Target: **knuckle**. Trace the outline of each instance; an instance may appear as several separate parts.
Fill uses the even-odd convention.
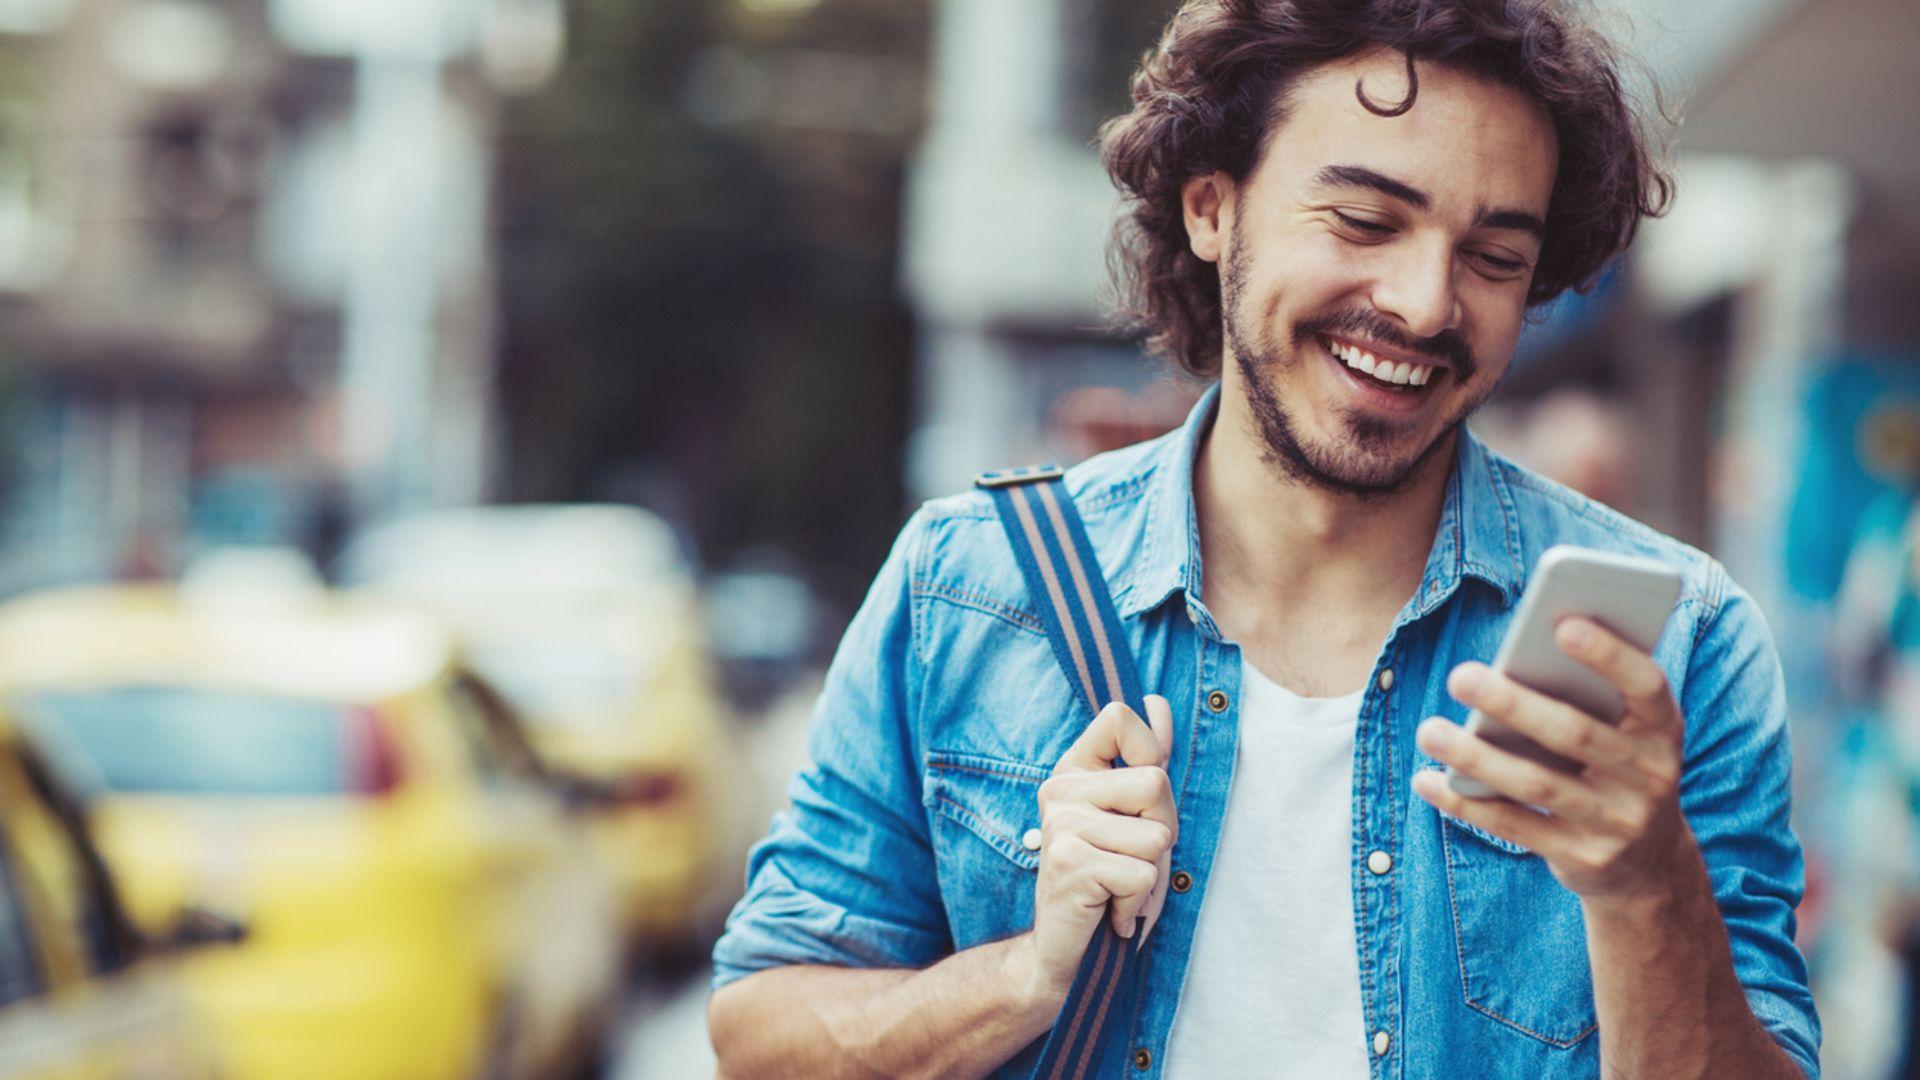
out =
[[[1631,682],[1631,691],[1635,697],[1648,704],[1662,704],[1670,699],[1670,689],[1664,672],[1649,660],[1645,665],[1639,667]]]
[[[1557,789],[1555,782],[1546,777],[1529,773],[1514,784],[1514,795],[1523,802],[1537,805],[1544,804],[1552,798]]]
[[[1644,834],[1652,825],[1655,815],[1651,806],[1643,801],[1635,800],[1623,816],[1628,835],[1637,836]]]
[[[1590,875],[1602,875],[1611,869],[1614,861],[1614,850],[1610,845],[1603,843],[1593,843],[1583,847],[1575,854],[1575,862],[1579,869]]]
[[[1069,805],[1056,803],[1042,808],[1041,827],[1044,839],[1073,832],[1073,814]]]
[[[1133,895],[1144,895],[1150,892],[1157,880],[1157,869],[1153,864],[1133,859],[1129,871],[1129,882]]]
[[[1637,801],[1630,800],[1623,803],[1618,802],[1609,804],[1603,808],[1599,816],[1602,826],[1609,835],[1626,836],[1636,835],[1643,827],[1644,817]]]
[[[1597,725],[1582,718],[1570,717],[1567,727],[1567,742],[1575,750],[1582,753],[1590,753],[1597,749],[1600,739]]]
[[[1057,771],[1048,778],[1042,782],[1037,791],[1037,800],[1043,810],[1061,801],[1065,784],[1062,774]]]
[[[1676,756],[1666,752],[1649,755],[1641,764],[1642,769],[1654,782],[1656,787],[1663,792],[1670,791],[1677,788],[1680,777],[1681,768]]]
[[[1158,854],[1171,848],[1175,839],[1174,830],[1162,823],[1157,822],[1149,822],[1151,830],[1151,836],[1150,847]]]
[[[1170,775],[1163,769],[1151,768],[1150,791],[1155,803],[1164,806],[1172,806],[1173,792]]]

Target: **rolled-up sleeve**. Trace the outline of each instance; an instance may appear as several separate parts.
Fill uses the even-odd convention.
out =
[[[790,807],[776,816],[769,834],[750,852],[745,894],[733,910],[713,955],[715,988],[768,968],[800,964],[870,967],[924,967],[951,951],[920,794],[911,721],[919,657],[913,630],[911,582],[929,532],[924,510],[907,523],[839,645],[814,710],[809,739],[810,762],[789,784]]]
[[[1771,636],[1754,602],[1720,573],[1717,583],[1723,598],[1701,630],[1691,657],[1681,703],[1689,725],[1681,802],[1703,854],[1729,938],[1734,967],[1754,1015],[1810,1076],[1817,1076],[1820,1026],[1810,991],[1806,964],[1794,941],[1796,908],[1805,889],[1802,850],[1790,826],[1791,754],[1783,676]]]

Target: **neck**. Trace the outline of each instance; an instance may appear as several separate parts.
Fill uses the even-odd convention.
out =
[[[1392,617],[1419,585],[1439,522],[1457,433],[1429,455],[1404,487],[1390,495],[1364,498],[1330,490],[1282,472],[1265,458],[1266,447],[1242,398],[1223,386],[1218,416],[1197,456],[1194,483],[1206,601],[1218,617],[1223,604],[1244,611],[1334,612],[1340,618]]]

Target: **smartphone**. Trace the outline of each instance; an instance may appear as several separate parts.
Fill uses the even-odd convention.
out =
[[[1576,615],[1589,618],[1645,652],[1651,653],[1680,595],[1682,580],[1679,570],[1654,560],[1559,544],[1543,553],[1491,667],[1525,686],[1560,700],[1607,723],[1617,723],[1625,713],[1625,701],[1612,683],[1560,650],[1553,640],[1554,629],[1562,619]],[[1579,764],[1544,747],[1475,709],[1469,715],[1466,728],[1494,745],[1525,758],[1568,772],[1578,771]],[[1479,781],[1448,770],[1451,789],[1473,798],[1497,797],[1497,793]]]

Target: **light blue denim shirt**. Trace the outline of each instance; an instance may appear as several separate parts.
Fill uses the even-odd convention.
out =
[[[1655,652],[1687,716],[1682,804],[1705,857],[1739,977],[1755,1016],[1811,1075],[1817,1070],[1818,1025],[1793,927],[1804,880],[1801,850],[1789,827],[1789,731],[1780,670],[1770,635],[1753,603],[1712,559],[1496,456],[1463,432],[1424,578],[1391,627],[1363,696],[1355,742],[1350,871],[1366,1032],[1387,1034],[1374,1077],[1597,1076],[1596,1012],[1580,903],[1533,854],[1440,814],[1410,791],[1412,771],[1437,766],[1414,746],[1414,727],[1427,716],[1465,717],[1443,686],[1456,663],[1492,659],[1537,556],[1559,542],[1653,557],[1685,570],[1684,594]],[[782,964],[914,967],[1030,928],[1038,857],[1021,840],[1038,822],[1036,788],[1086,723],[1057,664],[989,498],[973,492],[927,503],[909,520],[840,645],[812,719],[811,762],[790,784],[791,805],[751,854],[746,891],[714,952],[715,986]],[[1147,688],[1173,702],[1176,738],[1171,771],[1181,826],[1171,861],[1192,883],[1173,893],[1146,947],[1144,986],[1125,1046],[1114,1046],[1099,1075],[1154,1075],[1163,1060],[1232,782],[1240,696],[1241,650],[1221,633],[1204,604],[1191,480],[1196,449],[1216,410],[1216,386],[1177,432],[1081,463],[1067,474]],[[1039,1053],[1036,1043],[995,1075],[1024,1076]],[[1288,979],[1287,970],[1247,970],[1241,979]],[[1386,874],[1368,869],[1375,850],[1393,857]]]

